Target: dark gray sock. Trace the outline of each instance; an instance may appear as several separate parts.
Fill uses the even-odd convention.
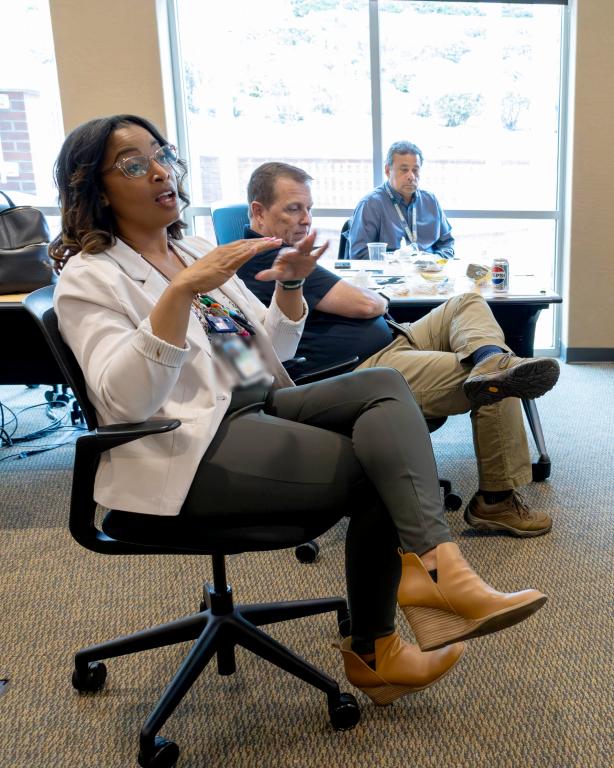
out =
[[[477,365],[488,357],[494,354],[499,354],[504,352],[504,350],[497,346],[493,345],[485,345],[480,347],[470,356],[470,360],[473,365]]]
[[[507,489],[500,491],[495,492],[489,491],[483,491],[479,490],[478,493],[483,496],[484,500],[487,504],[496,504],[506,499],[513,494],[513,489]]]

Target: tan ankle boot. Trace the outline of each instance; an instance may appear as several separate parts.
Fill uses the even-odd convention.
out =
[[[463,557],[457,545],[449,541],[436,547],[437,567],[437,582],[434,581],[418,556],[412,553],[402,554],[402,574],[398,594],[398,601],[410,624],[422,651],[440,648],[446,644],[495,632],[518,623],[537,611],[546,601],[546,596],[536,590],[530,589],[512,593],[501,593],[486,584],[473,570]]]
[[[464,644],[458,643],[437,651],[424,653],[416,646],[405,643],[396,633],[375,640],[375,671],[362,657],[351,650],[351,638],[346,638],[339,647],[343,655],[346,676],[350,683],[368,695],[376,704],[383,705],[390,703],[399,697],[425,689],[445,676],[456,664],[464,652]]]

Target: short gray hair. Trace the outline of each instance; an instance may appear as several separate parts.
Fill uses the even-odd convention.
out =
[[[312,177],[302,169],[283,162],[268,162],[261,165],[253,171],[248,183],[247,194],[248,202],[251,211],[251,202],[259,201],[267,210],[275,201],[275,184],[278,178],[289,178],[298,183],[307,184],[312,181]]]
[[[418,156],[420,160],[420,164],[423,165],[423,155],[421,150],[413,143],[406,141],[399,141],[392,144],[387,152],[386,161],[386,165],[392,166],[393,160],[395,154],[404,155],[409,154]]]

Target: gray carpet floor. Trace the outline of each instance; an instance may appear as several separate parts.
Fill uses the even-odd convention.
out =
[[[223,679],[208,668],[164,728],[164,735],[177,741],[182,750],[178,768],[252,767],[405,768],[612,768],[613,761],[613,567],[614,365],[564,366],[558,387],[538,402],[553,468],[551,480],[526,489],[527,500],[554,515],[554,527],[550,535],[527,541],[496,535],[478,535],[466,528],[460,511],[449,515],[451,526],[469,560],[487,581],[504,590],[536,585],[549,595],[549,602],[535,617],[500,634],[471,641],[460,665],[441,684],[382,709],[357,691],[363,719],[354,731],[337,733],[328,726],[325,696],[239,649],[237,674]],[[68,445],[46,453],[1,461],[16,449],[0,449],[0,678],[9,682],[0,686],[0,767],[9,768],[124,768],[136,765],[138,729],[186,651],[185,645],[109,661],[107,687],[97,695],[78,695],[71,687],[72,654],[80,647],[198,610],[202,580],[209,577],[207,560],[196,557],[102,557],[81,549],[65,530],[73,448]],[[238,601],[245,602],[343,594],[343,522],[320,539],[322,558],[312,566],[300,565],[291,551],[233,556],[229,561],[229,575]],[[331,644],[338,640],[333,614],[271,627],[271,633],[342,682],[341,658]],[[433,437],[440,473],[448,475],[467,501],[476,487],[469,417],[453,417]],[[0,401],[16,404],[42,398],[42,391],[0,387]],[[50,443],[72,438],[69,432],[40,441]],[[402,616],[398,616],[401,634],[412,637]]]

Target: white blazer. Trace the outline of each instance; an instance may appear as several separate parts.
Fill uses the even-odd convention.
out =
[[[190,312],[185,348],[177,348],[152,334],[149,315],[168,283],[145,259],[119,239],[116,245],[97,255],[79,253],[69,259],[59,278],[53,298],[61,333],[83,370],[89,395],[101,425],[125,422],[138,422],[154,417],[181,419],[181,426],[171,433],[146,437],[103,453],[96,478],[94,499],[103,506],[134,512],[170,516],[179,514],[198,465],[217,430],[228,407],[232,391],[215,366],[210,342],[198,319]],[[306,303],[301,321],[290,321],[273,301],[268,310],[235,275],[219,289],[240,308],[256,329],[256,340],[278,387],[293,385],[278,359],[287,360],[295,354],[307,314]],[[193,259],[205,256],[214,246],[201,238],[189,237],[172,244]]]

